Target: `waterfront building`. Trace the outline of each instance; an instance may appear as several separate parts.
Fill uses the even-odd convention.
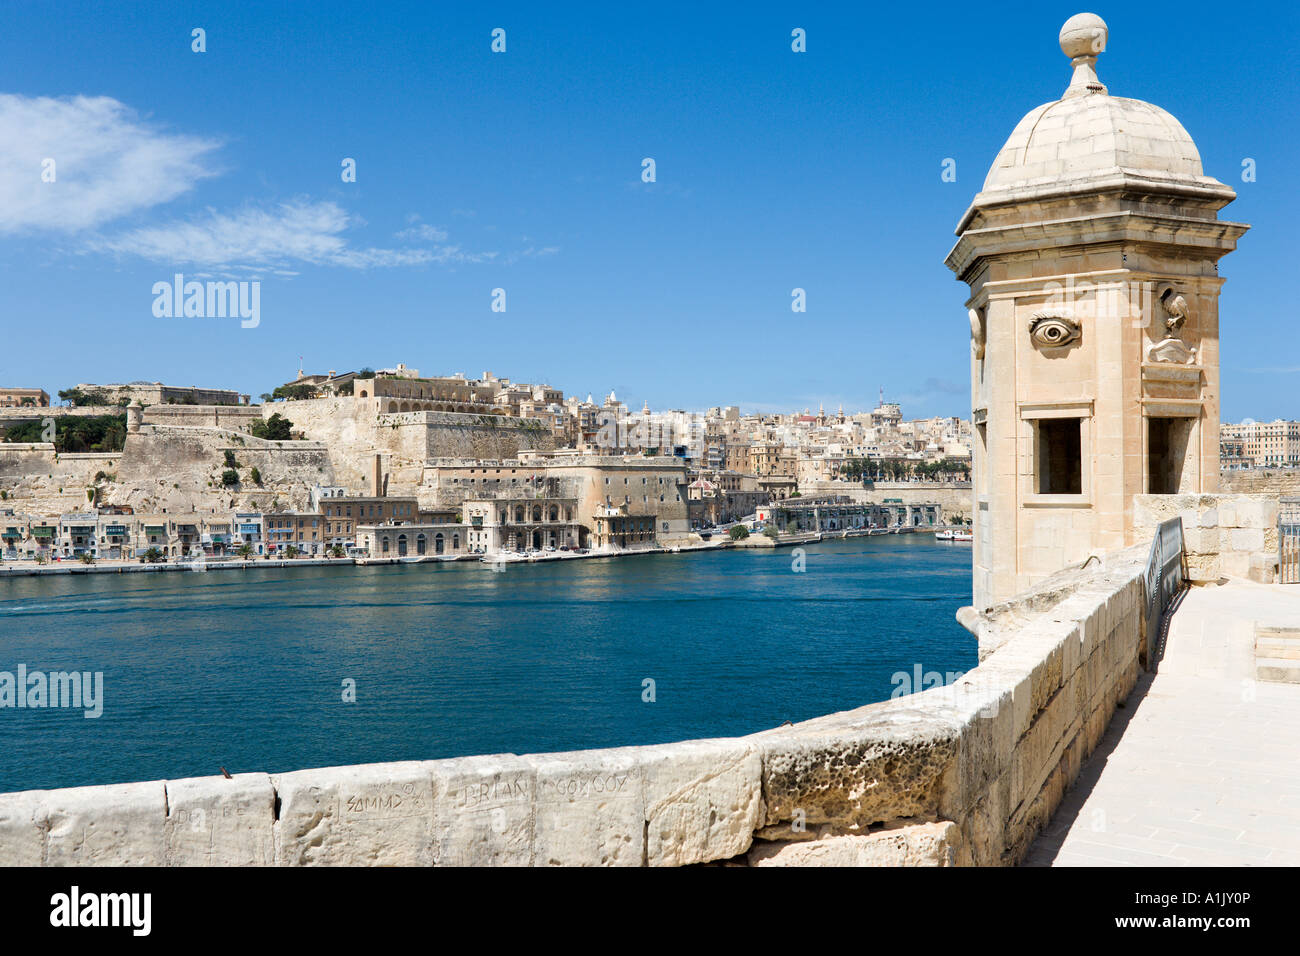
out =
[[[975,500],[974,603],[980,609],[1006,599],[1061,568],[1133,542],[1133,495],[1214,492],[1219,484],[1219,259],[1232,250],[1249,226],[1218,219],[1218,212],[1236,197],[1231,188],[1204,174],[1196,146],[1176,118],[1150,103],[1112,95],[1095,71],[1098,55],[1105,50],[1106,24],[1089,13],[1072,19],[1061,32],[1061,48],[1071,62],[1072,78],[1060,98],[1031,110],[1010,135],[961,222],[946,264],[969,288]]]
[[[943,525],[943,508],[938,502],[905,503],[900,499],[886,499],[880,503],[873,503],[842,495],[824,495],[776,502],[758,509],[755,517],[756,523],[773,525],[782,533],[830,532],[871,529],[927,529]]]
[[[467,528],[461,524],[415,522],[410,524],[363,524],[358,526],[356,533],[356,550],[371,557],[398,557],[438,555],[450,556],[468,553],[467,542]]]
[[[381,495],[357,496],[334,495],[320,498],[318,507],[323,523],[323,541],[325,546],[351,547],[356,541],[356,528],[361,524],[412,523],[421,519],[418,501],[415,497],[389,497]]]
[[[578,498],[541,495],[534,496],[526,493],[488,498],[465,500],[462,505],[468,532],[469,552],[493,554],[503,550],[518,551],[586,547],[588,543],[588,530],[578,518]]]
[[[526,494],[558,499],[573,499],[577,502],[576,520],[594,536],[598,509],[624,508],[628,514],[652,518],[651,530],[660,545],[689,543],[690,537],[686,498],[687,466],[681,459],[661,456],[619,456],[528,453],[514,459],[494,460],[454,459],[431,459],[425,463],[421,499],[434,501],[439,507],[458,507],[467,500]]]
[[[322,524],[325,519],[318,513],[301,513],[294,511],[276,511],[263,513],[263,530],[267,555],[282,555],[291,546],[299,553],[309,555],[319,555],[326,546]]]
[[[200,544],[204,554],[211,556],[224,556],[228,550],[233,550],[233,538],[232,524],[229,520],[209,519],[203,523]]]
[[[246,543],[252,549],[252,553],[256,555],[263,555],[265,551],[265,542],[263,534],[263,515],[259,512],[235,512],[233,516],[232,531],[232,550],[236,552]]]
[[[59,517],[57,547],[58,552],[64,557],[80,557],[84,555],[91,557],[98,557],[98,527],[99,515],[93,512],[64,514]]]
[[[105,514],[101,512],[98,517],[99,557],[113,560],[128,559],[133,557],[132,541],[135,536],[136,523],[133,516],[120,514]]]
[[[656,546],[655,515],[635,511],[627,504],[597,506],[593,516],[592,543],[597,550],[615,551],[648,550]]]
[[[724,472],[720,474],[701,475],[688,485],[688,508],[691,527],[697,528],[738,521],[755,513],[758,508],[770,500],[769,493],[757,487],[757,478]]]

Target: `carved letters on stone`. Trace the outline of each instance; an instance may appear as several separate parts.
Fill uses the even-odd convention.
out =
[[[1034,313],[1029,324],[1030,337],[1034,344],[1040,347],[1052,349],[1065,347],[1081,339],[1081,326],[1067,310],[1049,310]]]

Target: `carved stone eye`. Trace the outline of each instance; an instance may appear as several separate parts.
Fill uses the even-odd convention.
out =
[[[1080,326],[1068,316],[1056,313],[1035,313],[1029,326],[1031,338],[1036,345],[1048,348],[1056,348],[1065,346],[1080,339]]]

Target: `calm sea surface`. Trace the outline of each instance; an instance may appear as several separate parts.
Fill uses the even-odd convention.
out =
[[[887,698],[894,672],[967,670],[976,665],[976,642],[953,619],[970,594],[970,548],[920,535],[892,535],[809,545],[804,573],[792,573],[792,550],[734,551],[516,565],[499,574],[479,563],[0,579],[0,669],[103,671],[104,714],[88,720],[80,710],[0,709],[0,791],[144,780],[255,770],[275,772],[320,766],[499,752],[531,753],[745,734]],[[356,703],[341,702],[343,680],[356,680]],[[656,701],[642,702],[643,679],[655,680]]]

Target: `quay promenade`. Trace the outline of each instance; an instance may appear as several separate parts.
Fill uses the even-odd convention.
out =
[[[1223,585],[1190,589],[1172,617],[1164,657],[1156,674],[1142,674],[1126,708],[1120,712],[1023,863],[1029,866],[1300,866],[1300,768],[1296,761],[1296,742],[1300,737],[1300,684],[1257,681],[1256,629],[1289,625],[1300,632],[1300,587],[1233,580]]]

